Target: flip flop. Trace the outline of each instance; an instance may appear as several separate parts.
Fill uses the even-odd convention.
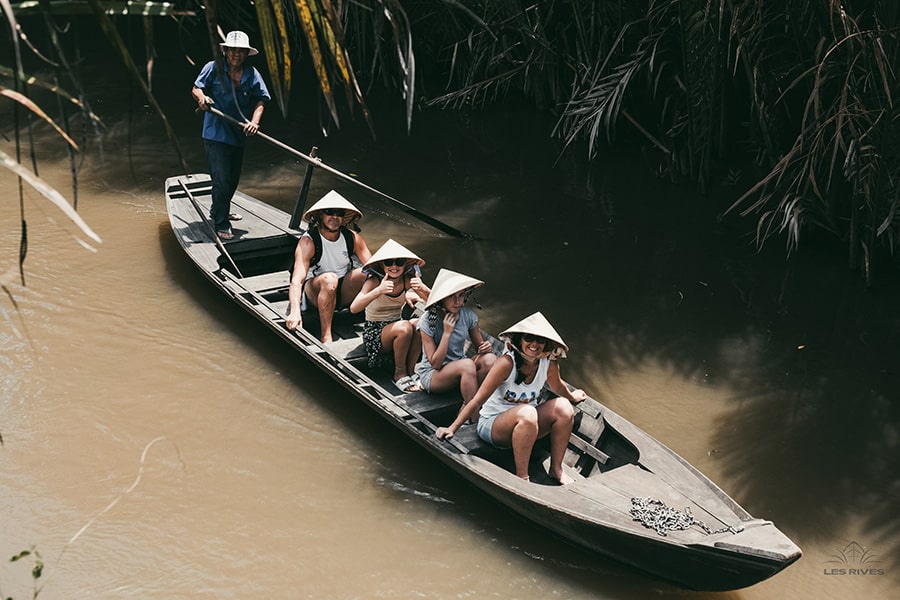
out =
[[[241,215],[234,213],[230,213],[229,216],[229,220],[234,221],[238,221],[242,220],[243,217]]]
[[[394,385],[399,389],[404,392],[411,392],[420,391],[424,388],[411,376],[405,376],[394,382]]]
[[[218,237],[222,240],[231,240],[235,237],[232,231],[217,231],[216,233]]]

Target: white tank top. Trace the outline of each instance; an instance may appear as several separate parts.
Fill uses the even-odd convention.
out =
[[[350,270],[351,260],[347,252],[347,243],[341,233],[336,241],[329,241],[316,232],[320,237],[322,244],[322,255],[317,265],[310,265],[310,269],[307,273],[306,280],[311,279],[319,274],[329,272],[334,273],[340,278],[347,274]],[[307,233],[303,235],[311,235]]]
[[[501,383],[495,391],[485,402],[480,410],[480,416],[487,418],[504,412],[510,408],[520,404],[538,405],[542,390],[546,382],[550,362],[550,358],[540,358],[537,371],[531,383],[514,383],[517,374],[515,366],[505,381]],[[512,349],[508,349],[503,353],[514,358]]]

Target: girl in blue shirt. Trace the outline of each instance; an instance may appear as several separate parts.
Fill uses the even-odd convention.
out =
[[[417,324],[422,340],[422,357],[416,368],[416,373],[424,390],[431,392],[445,392],[459,388],[464,406],[469,402],[496,359],[489,342],[483,339],[478,323],[478,316],[464,304],[473,289],[483,284],[481,281],[447,269],[440,269],[425,307],[426,311]],[[470,340],[475,350],[473,357],[466,356],[466,340]]]

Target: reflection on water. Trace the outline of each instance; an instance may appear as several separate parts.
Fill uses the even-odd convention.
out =
[[[178,170],[151,117],[143,116],[127,145],[124,130],[110,135],[105,162],[89,161],[83,176],[79,208],[104,241],[95,255],[83,250],[54,210],[29,192],[29,288],[11,287],[21,312],[11,317],[28,340],[19,340],[3,326],[3,467],[0,551],[9,555],[35,544],[47,560],[45,598],[100,597],[482,597],[638,598],[686,593],[558,542],[502,510],[423,454],[305,361],[301,361],[198,277],[172,240],[164,212],[161,181]],[[805,558],[769,582],[717,598],[886,598],[900,579],[897,374],[898,290],[895,274],[871,293],[813,242],[787,265],[774,248],[757,256],[739,221],[715,221],[715,206],[728,206],[737,188],[701,199],[693,189],[649,179],[641,159],[611,153],[589,165],[543,141],[547,124],[514,112],[481,117],[422,114],[411,139],[383,133],[377,143],[351,133],[317,140],[304,125],[284,126],[273,113],[265,121],[281,140],[307,152],[313,138],[324,160],[479,239],[450,239],[382,201],[325,176],[315,179],[313,196],[338,187],[364,210],[363,232],[373,249],[392,236],[426,258],[426,280],[444,266],[487,280],[477,296],[483,326],[495,331],[541,309],[573,348],[562,374],[655,435],[717,481],[756,516],[771,519],[805,550]],[[254,139],[241,188],[288,210],[295,200],[303,165]],[[855,540],[877,555],[886,574],[866,578],[825,575],[829,558]],[[196,123],[187,115],[175,119],[190,166],[204,170]],[[3,595],[29,596],[27,571],[7,564],[0,573]],[[50,162],[42,174],[61,188],[66,187],[66,166]],[[15,255],[15,231],[0,236],[7,268]],[[16,222],[15,206],[3,205],[4,222]],[[2,183],[7,197],[15,197],[15,181]],[[88,521],[92,524],[73,544],[67,542]],[[140,485],[125,495],[140,470]]]

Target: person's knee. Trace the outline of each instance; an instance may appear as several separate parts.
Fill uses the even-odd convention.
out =
[[[527,428],[537,430],[539,422],[537,410],[533,406],[527,405],[522,405],[517,411],[517,426],[524,426]]]
[[[462,377],[475,377],[476,373],[476,365],[475,361],[470,358],[463,358],[455,361],[457,368],[459,372]]]
[[[320,295],[323,293],[334,296],[337,290],[339,279],[335,273],[323,273],[317,277],[318,281],[317,282]]]
[[[526,415],[519,415],[514,426],[514,432],[519,436],[525,436],[525,439],[535,439],[539,436],[540,430],[539,425],[536,418],[531,418]]]
[[[395,325],[398,337],[404,339],[411,339],[416,332],[415,328],[411,322],[407,320],[402,320],[395,322]]]
[[[553,400],[553,414],[557,420],[568,421],[574,421],[575,410],[571,403],[565,398],[558,397]]]

